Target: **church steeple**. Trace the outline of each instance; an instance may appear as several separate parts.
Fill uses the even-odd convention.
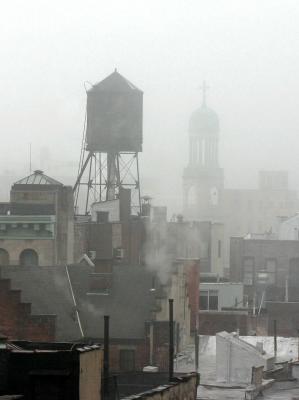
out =
[[[202,107],[206,107],[206,98],[207,92],[209,88],[208,84],[207,86],[205,79],[200,87],[201,92],[202,90]]]
[[[189,129],[190,141],[189,163],[190,165],[202,168],[213,168],[218,167],[218,150],[219,128],[219,123],[217,114],[211,109],[207,107],[206,100],[207,91],[209,87],[204,80],[202,85],[200,88],[202,91],[202,103],[201,107],[193,112],[190,119]]]
[[[184,213],[187,217],[204,221],[214,221],[219,219],[221,202],[221,195],[223,187],[223,170],[219,167],[218,158],[219,124],[218,116],[207,104],[207,92],[209,88],[205,80],[200,87],[202,94],[202,105],[192,113],[189,124],[189,161],[188,165],[184,170],[183,178],[184,196]]]

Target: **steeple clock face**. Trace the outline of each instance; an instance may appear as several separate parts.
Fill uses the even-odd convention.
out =
[[[210,201],[211,205],[216,206],[218,205],[219,198],[217,197],[219,197],[218,190],[216,187],[212,187],[210,190]]]

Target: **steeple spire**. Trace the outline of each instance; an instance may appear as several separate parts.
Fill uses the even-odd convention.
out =
[[[200,90],[202,90],[202,106],[206,106],[206,95],[209,88],[209,86],[207,85],[205,80],[204,80],[202,85],[200,86]]]

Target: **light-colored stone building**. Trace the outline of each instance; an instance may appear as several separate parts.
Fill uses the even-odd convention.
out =
[[[72,188],[61,183],[47,176],[41,171],[36,171],[31,175],[24,178],[13,184],[10,194],[10,202],[0,204],[0,265],[35,265],[46,266],[63,265],[73,262],[74,244],[74,213]]]
[[[239,308],[243,308],[245,304],[243,304],[244,300],[243,289],[243,283],[221,282],[200,282],[200,309],[207,311],[223,311],[224,309],[233,308],[237,309]]]

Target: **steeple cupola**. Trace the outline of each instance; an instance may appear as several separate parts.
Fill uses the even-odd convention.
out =
[[[219,129],[219,122],[217,114],[206,105],[206,94],[208,87],[204,81],[201,87],[203,95],[201,107],[194,111],[190,117],[189,126],[190,149],[189,154],[189,164],[192,165],[202,167],[218,167],[218,151]]]

